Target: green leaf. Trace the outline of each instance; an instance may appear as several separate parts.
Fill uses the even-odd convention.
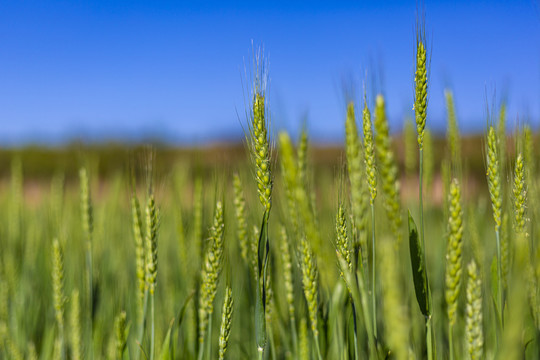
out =
[[[174,318],[171,322],[165,338],[162,345],[160,355],[160,360],[169,360],[173,359],[172,352],[171,334],[174,323]]]
[[[431,297],[426,269],[423,245],[420,239],[419,239],[417,227],[409,211],[408,217],[409,235],[409,243],[411,263],[416,297],[422,314],[427,317],[431,316]]]

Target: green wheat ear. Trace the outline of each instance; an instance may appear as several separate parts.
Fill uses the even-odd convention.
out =
[[[213,224],[210,233],[210,240],[205,255],[201,277],[201,285],[199,301],[199,341],[202,345],[206,334],[209,318],[213,312],[213,304],[217,290],[217,286],[222,267],[222,261],[224,250],[224,216],[223,205],[221,201],[217,201],[215,209]]]
[[[265,103],[265,97],[260,89],[255,89],[255,93],[253,96],[252,119],[250,126],[250,135],[248,140],[251,148],[251,154],[255,167],[255,174],[260,201],[265,211],[269,211],[271,207],[271,201],[272,181],[270,169],[270,147],[267,130],[266,112]]]
[[[146,209],[146,285],[148,288],[151,295],[154,294],[157,281],[158,253],[157,252],[157,241],[159,222],[158,210],[155,203],[154,195],[150,193]]]
[[[232,295],[232,288],[229,286],[227,286],[225,292],[225,296],[222,311],[222,318],[220,331],[219,344],[219,360],[224,360],[228,344],[230,334],[234,303]]]
[[[132,221],[133,233],[135,245],[136,268],[136,272],[138,283],[137,301],[138,309],[138,316],[142,318],[146,285],[146,270],[145,247],[143,231],[142,219],[139,201],[134,192],[131,199]]]
[[[127,346],[127,340],[126,319],[127,319],[125,311],[122,311],[115,319],[115,351],[117,359],[122,359]]]
[[[382,188],[385,199],[385,207],[387,216],[391,223],[392,231],[397,243],[400,243],[402,235],[401,229],[402,223],[400,197],[400,186],[398,177],[399,175],[394,153],[391,147],[391,141],[389,133],[389,127],[386,113],[384,97],[379,94],[376,99],[375,122],[374,120],[375,132],[375,140],[376,150],[378,157],[379,171],[381,176]]]
[[[319,334],[318,327],[318,318],[317,314],[318,308],[318,273],[314,255],[306,239],[304,237],[300,242],[300,265],[302,273],[302,279],[304,291],[304,295],[306,300],[311,327],[315,343],[319,357],[320,359],[320,353],[318,339]]]
[[[371,114],[367,105],[367,101],[364,101],[363,118],[363,126],[364,148],[364,157],[366,174],[366,178],[370,194],[370,204],[373,205],[377,194],[377,180],[375,158],[375,150],[373,138],[373,131],[372,127]]]
[[[234,197],[235,212],[236,218],[237,232],[237,237],[240,247],[242,259],[243,259],[246,265],[250,266],[251,256],[250,247],[249,247],[247,230],[246,211],[246,204],[243,192],[243,187],[239,176],[236,172],[233,177]]]
[[[445,292],[450,330],[451,332],[456,320],[456,315],[461,282],[462,264],[463,230],[463,214],[461,204],[461,192],[458,180],[454,179],[451,184],[448,199],[449,204],[448,235],[446,258],[446,292]]]
[[[482,302],[482,285],[479,273],[475,261],[472,259],[467,268],[468,273],[467,294],[466,317],[466,348],[470,358],[474,360],[481,359],[483,358],[483,346],[484,342],[483,329]]]
[[[335,225],[336,229],[336,249],[339,254],[346,262],[350,270],[352,270],[352,263],[350,251],[350,245],[347,233],[347,228],[345,212],[341,203],[340,203],[338,207],[338,211],[336,215],[336,221]],[[341,272],[341,276],[343,276],[343,272]]]
[[[501,180],[501,173],[499,159],[499,144],[496,132],[493,126],[490,126],[488,131],[487,148],[487,174],[488,186],[492,205],[493,215],[497,231],[500,229],[501,225],[502,201]]]
[[[354,104],[350,102],[347,108],[347,114],[345,126],[347,168],[350,182],[351,202],[354,229],[353,244],[354,264],[358,261],[357,257],[360,252],[362,264],[367,264],[367,218],[369,199],[368,191],[366,181],[364,181],[364,165],[361,142],[360,141],[356,123]]]
[[[427,55],[424,41],[421,37],[417,37],[416,69],[414,83],[415,81],[415,97],[414,101],[415,119],[417,128],[419,149],[423,149],[424,139],[424,135],[427,113],[427,90],[428,86],[427,65]]]
[[[514,197],[515,225],[515,229],[516,233],[521,234],[527,235],[526,230],[526,217],[525,213],[526,209],[527,191],[525,183],[525,170],[523,157],[521,153],[519,153],[516,160],[514,174],[513,193]]]

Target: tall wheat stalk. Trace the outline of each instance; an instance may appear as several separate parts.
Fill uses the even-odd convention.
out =
[[[365,163],[366,179],[370,195],[369,201],[371,210],[372,229],[372,249],[371,284],[372,306],[372,311],[373,329],[375,336],[377,336],[376,283],[376,259],[375,214],[375,201],[377,194],[377,179],[375,159],[375,153],[371,115],[367,103],[367,99],[364,100],[363,119],[364,158]]]
[[[503,312],[504,307],[503,288],[502,259],[501,254],[501,245],[502,201],[501,176],[500,157],[499,152],[500,148],[497,134],[493,126],[489,126],[486,149],[487,175],[487,179],[495,224],[497,259],[498,296],[498,310],[497,315],[501,329],[504,325]]]
[[[414,108],[417,131],[417,138],[419,150],[419,195],[420,217],[420,236],[423,249],[423,263],[427,266],[425,254],[426,252],[424,230],[423,192],[424,150],[424,142],[427,113],[428,91],[428,71],[427,67],[428,57],[425,42],[425,35],[422,29],[418,29],[416,41],[416,68],[414,80],[415,85]],[[431,315],[426,315],[426,336],[428,360],[432,360],[435,356],[435,350],[434,335]],[[428,284],[427,275],[426,270],[426,281]],[[427,299],[431,302],[431,296]]]
[[[268,235],[268,224],[271,206],[272,187],[273,183],[271,171],[271,148],[268,131],[268,113],[265,96],[267,77],[266,60],[261,51],[254,56],[254,70],[255,74],[251,92],[251,106],[248,112],[249,121],[248,125],[249,131],[246,135],[250,155],[253,165],[253,172],[256,180],[259,199],[264,211],[257,249],[257,276],[255,318],[256,339],[258,358],[262,360],[267,340],[266,321],[266,291],[267,271],[270,245]]]

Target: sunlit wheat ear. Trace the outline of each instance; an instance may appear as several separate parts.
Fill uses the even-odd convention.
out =
[[[203,344],[208,325],[208,321],[213,312],[213,304],[217,289],[219,275],[222,268],[222,260],[224,249],[224,216],[223,205],[221,201],[217,201],[214,214],[213,224],[210,230],[210,237],[203,263],[201,278],[201,287],[199,297],[199,342]]]
[[[270,169],[270,147],[268,135],[265,102],[265,95],[260,89],[256,88],[253,97],[252,104],[252,117],[250,127],[250,133],[248,139],[250,147],[251,157],[254,163],[259,199],[265,211],[269,211],[271,207],[271,203],[272,181]]]
[[[416,68],[415,77],[414,81],[415,85],[415,99],[414,103],[415,119],[417,128],[419,149],[423,149],[424,135],[427,113],[427,96],[428,92],[427,89],[428,85],[427,66],[427,54],[424,41],[420,36],[417,39]]]
[[[235,215],[236,215],[237,237],[240,246],[241,254],[242,258],[247,265],[249,265],[250,261],[249,257],[250,251],[248,240],[247,228],[246,213],[246,204],[243,192],[243,187],[239,176],[236,172],[233,177]]]
[[[385,198],[385,207],[387,216],[391,224],[393,234],[396,239],[396,243],[400,242],[402,235],[401,229],[402,223],[400,197],[400,186],[398,176],[399,175],[394,153],[391,146],[391,139],[389,133],[389,127],[386,115],[385,102],[382,95],[378,95],[376,99],[375,119],[374,123],[375,131],[375,143],[380,176],[382,184],[382,188]]]
[[[228,344],[230,334],[234,303],[232,295],[232,290],[230,286],[227,286],[225,292],[225,296],[222,311],[222,316],[220,332],[219,343],[219,360],[224,360]]]
[[[493,216],[497,231],[500,229],[501,225],[502,201],[501,180],[501,173],[499,159],[499,146],[496,132],[492,125],[490,126],[488,131],[487,146],[487,173],[488,187],[492,204]]]
[[[350,270],[352,270],[352,263],[350,251],[350,245],[347,232],[346,216],[342,205],[340,202],[336,216],[336,221],[335,225],[336,231],[336,249],[339,254],[346,262]],[[340,274],[343,276],[343,273]]]
[[[408,359],[409,351],[409,329],[407,325],[409,322],[407,316],[407,308],[404,304],[402,290],[399,273],[399,260],[395,246],[387,240],[380,242],[381,246],[379,268],[379,274],[381,274],[383,299],[383,311],[385,322],[385,333],[388,340],[388,344],[393,354],[396,359]]]
[[[515,164],[514,177],[513,187],[514,203],[514,214],[515,212],[514,226],[516,233],[520,234],[527,235],[526,230],[526,217],[525,213],[526,209],[527,191],[525,181],[525,170],[523,157],[521,153],[519,153],[516,160]]]
[[[468,274],[467,289],[466,322],[466,350],[471,360],[483,359],[483,346],[484,342],[483,329],[482,302],[482,284],[475,261],[473,259],[469,264],[467,270]]]
[[[447,313],[451,332],[456,320],[456,315],[461,282],[462,264],[463,230],[463,214],[461,204],[461,192],[459,182],[455,178],[451,183],[448,203],[449,201],[448,237],[446,255],[446,289],[445,294],[447,306]]]
[[[142,318],[144,297],[146,285],[146,270],[145,249],[141,211],[139,202],[135,194],[132,194],[131,202],[133,234],[135,245],[136,268],[136,272],[138,283],[137,301],[138,309],[138,316]]]
[[[355,115],[354,104],[350,102],[347,108],[347,114],[345,126],[347,167],[350,182],[351,200],[351,206],[352,210],[354,231],[353,242],[353,249],[354,253],[360,252],[362,257],[362,263],[367,263],[367,218],[369,199],[367,185],[364,179],[364,165],[362,148],[357,128]]]
[[[373,138],[373,131],[372,127],[371,114],[367,105],[367,101],[364,102],[363,117],[363,126],[364,148],[364,158],[365,164],[366,178],[370,194],[370,204],[374,203],[377,193],[377,179],[375,159],[375,150]]]
[[[53,292],[53,300],[56,320],[59,332],[59,336],[58,340],[60,343],[60,348],[63,349],[64,323],[64,307],[65,303],[64,286],[64,267],[63,252],[58,239],[53,239],[53,268],[52,272]]]
[[[122,359],[127,346],[126,320],[127,320],[126,312],[122,311],[115,319],[114,327],[115,329],[115,351],[116,359]]]
[[[150,294],[154,294],[157,281],[158,254],[157,249],[157,240],[159,224],[159,219],[158,210],[155,203],[155,199],[153,194],[150,194],[148,200],[146,211],[146,283],[150,293]]]
[[[70,331],[71,351],[71,355],[73,360],[81,360],[82,358],[81,326],[80,307],[80,300],[79,291],[75,289],[72,293],[70,303],[71,303],[70,318]]]

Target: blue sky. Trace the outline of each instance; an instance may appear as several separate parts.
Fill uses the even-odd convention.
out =
[[[56,143],[76,138],[95,140],[158,137],[181,143],[194,143],[241,138],[244,115],[244,62],[249,65],[253,44],[263,45],[269,60],[269,98],[273,130],[287,129],[295,134],[306,117],[312,138],[325,142],[342,141],[345,109],[344,84],[354,89],[357,101],[362,98],[362,84],[365,77],[369,97],[379,90],[386,95],[392,130],[399,131],[404,117],[412,113],[416,1],[356,1],[334,2],[310,1],[236,2],[229,4],[222,1],[169,2],[165,1],[43,1],[3,1],[0,9],[0,143],[17,144],[31,141]],[[486,107],[498,105],[503,97],[508,99],[509,125],[529,120],[535,126],[540,123],[540,13],[536,0],[509,1],[425,1],[426,29],[432,54],[428,125],[438,131],[444,130],[445,112],[443,89],[448,86],[454,90],[460,126],[464,131],[482,131],[486,123]]]

